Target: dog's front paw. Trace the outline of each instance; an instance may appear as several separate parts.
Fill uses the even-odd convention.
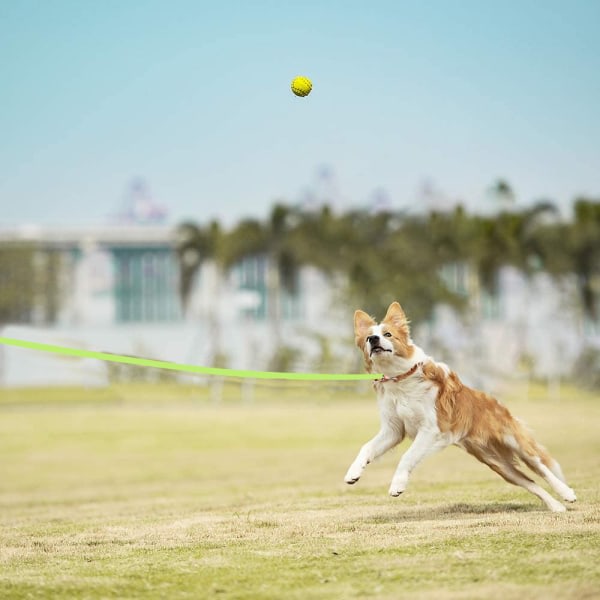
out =
[[[360,478],[364,469],[363,467],[357,466],[353,464],[349,469],[344,478],[345,483],[351,485],[356,483]]]
[[[389,495],[393,497],[397,497],[403,493],[406,489],[407,485],[407,480],[404,478],[394,478],[390,486],[389,491]]]

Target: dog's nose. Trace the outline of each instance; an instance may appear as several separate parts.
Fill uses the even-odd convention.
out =
[[[379,336],[377,335],[371,335],[367,337],[367,341],[372,345],[370,346],[376,345],[379,341]]]

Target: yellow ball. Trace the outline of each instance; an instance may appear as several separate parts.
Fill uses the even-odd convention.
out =
[[[312,84],[310,80],[306,77],[302,76],[297,76],[292,80],[291,87],[292,92],[297,96],[303,97],[308,95],[312,89]]]

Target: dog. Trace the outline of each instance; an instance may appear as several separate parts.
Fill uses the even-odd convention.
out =
[[[551,511],[564,512],[566,507],[521,471],[517,465],[519,460],[545,480],[555,492],[567,502],[575,502],[576,495],[566,482],[560,466],[532,436],[523,424],[495,399],[480,391],[467,387],[447,365],[434,360],[411,340],[408,320],[399,302],[392,302],[383,321],[379,324],[361,309],[354,314],[355,343],[364,354],[366,370],[371,373],[382,373],[382,377],[374,382],[381,419],[380,431],[362,447],[345,475],[346,484],[355,484],[369,463],[400,443],[406,435],[414,441],[401,458],[390,485],[389,494],[395,498],[406,490],[410,474],[424,458],[451,445],[459,446],[489,467],[510,483],[520,486],[540,498]]]

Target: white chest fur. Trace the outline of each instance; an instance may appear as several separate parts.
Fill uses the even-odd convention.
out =
[[[423,429],[434,431],[438,429],[435,405],[437,392],[437,387],[425,382],[417,376],[406,381],[398,382],[389,381],[378,384],[378,402],[382,420],[392,421],[402,426],[407,436],[413,440],[419,430]]]

